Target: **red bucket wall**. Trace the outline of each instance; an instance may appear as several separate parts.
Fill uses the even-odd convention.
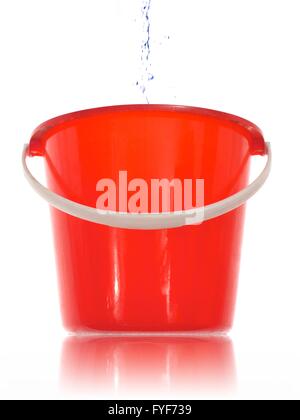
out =
[[[214,331],[226,330],[231,328],[235,303],[244,217],[244,207],[199,225],[167,230],[143,231],[111,228],[80,220],[56,210],[52,210],[63,317],[66,328],[73,331],[178,331],[193,330]],[[205,204],[210,204],[227,197],[247,186],[250,158],[255,151],[245,129],[236,122],[224,117],[193,109],[158,107],[122,107],[102,109],[73,118],[55,126],[43,145],[49,186],[54,191],[72,200],[95,207],[97,198],[96,183],[102,178],[111,178],[117,180],[119,170],[127,170],[129,179],[142,178],[149,182],[153,178],[205,179]]]

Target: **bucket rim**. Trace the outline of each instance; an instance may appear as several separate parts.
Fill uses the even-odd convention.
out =
[[[73,124],[75,121],[94,117],[98,115],[125,112],[134,112],[138,111],[145,112],[153,112],[186,113],[196,117],[202,116],[222,121],[230,125],[232,128],[242,132],[249,141],[250,151],[250,155],[259,155],[263,156],[267,154],[267,149],[263,134],[260,128],[250,121],[236,115],[212,109],[192,106],[180,105],[156,104],[131,104],[129,105],[117,105],[91,108],[64,114],[47,120],[38,126],[33,132],[30,141],[28,151],[28,156],[43,156],[44,152],[44,142],[57,132]]]

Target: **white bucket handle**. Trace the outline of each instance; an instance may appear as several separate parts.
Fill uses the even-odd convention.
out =
[[[195,209],[168,213],[147,213],[137,214],[100,210],[71,201],[51,191],[37,181],[33,176],[28,168],[26,160],[29,145],[27,143],[24,147],[22,161],[24,173],[27,180],[35,191],[53,207],[72,216],[91,222],[117,228],[146,230],[165,229],[191,225],[209,220],[225,214],[245,204],[265,183],[271,171],[272,157],[270,142],[266,144],[268,158],[265,167],[261,173],[249,186],[237,193],[225,199],[210,205]]]

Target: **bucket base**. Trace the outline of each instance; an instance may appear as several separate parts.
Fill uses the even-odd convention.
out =
[[[133,330],[129,331],[123,330],[95,330],[84,328],[73,329],[67,328],[66,329],[70,336],[74,336],[101,337],[101,336],[105,337],[110,336],[110,337],[119,336],[126,336],[130,337],[141,336],[149,337],[162,336],[170,337],[175,336],[195,336],[199,337],[227,336],[230,331],[232,327],[226,327],[228,328],[206,329],[191,329],[169,330],[155,330],[151,331],[147,330]]]
[[[127,337],[188,337],[227,337],[230,331],[230,329],[226,330],[207,331],[197,330],[187,331],[161,332],[159,331],[155,332],[139,331],[130,332],[122,331],[113,331],[115,332],[107,331],[92,332],[82,331],[70,331],[69,334],[70,337],[100,337],[120,337],[118,336]]]
[[[73,335],[88,336],[121,336],[159,336],[198,335],[206,336],[227,334],[232,328],[233,324],[232,314],[225,316],[221,319],[210,320],[192,319],[183,321],[178,319],[173,322],[160,321],[156,320],[142,319],[139,322],[131,320],[127,320],[127,322],[105,322],[97,321],[81,322],[63,319],[63,325],[66,331]]]

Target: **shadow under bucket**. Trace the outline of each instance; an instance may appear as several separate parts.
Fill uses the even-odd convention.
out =
[[[212,332],[227,331],[232,326],[236,295],[244,219],[245,203],[264,183],[269,175],[271,164],[270,146],[265,143],[262,133],[254,124],[233,115],[199,108],[161,105],[135,105],[101,108],[73,113],[50,120],[37,128],[23,154],[23,164],[26,177],[35,190],[51,204],[64,325],[69,330],[75,332],[174,332],[195,331]],[[185,207],[179,210],[171,203],[167,213],[162,204],[156,212],[131,213],[121,208],[122,194],[120,184],[115,198],[111,202],[119,207],[96,208],[100,193],[99,180],[109,180],[117,185],[124,170],[129,180],[141,179],[149,186],[153,180],[180,180],[184,186],[185,180],[204,180],[204,201],[200,208]],[[44,156],[48,183],[48,188],[41,185],[30,173],[25,158],[33,156]],[[249,186],[250,157],[255,155],[268,155],[268,160],[262,174]],[[147,199],[150,208],[152,193],[149,188]],[[193,191],[192,202],[197,199]]]

